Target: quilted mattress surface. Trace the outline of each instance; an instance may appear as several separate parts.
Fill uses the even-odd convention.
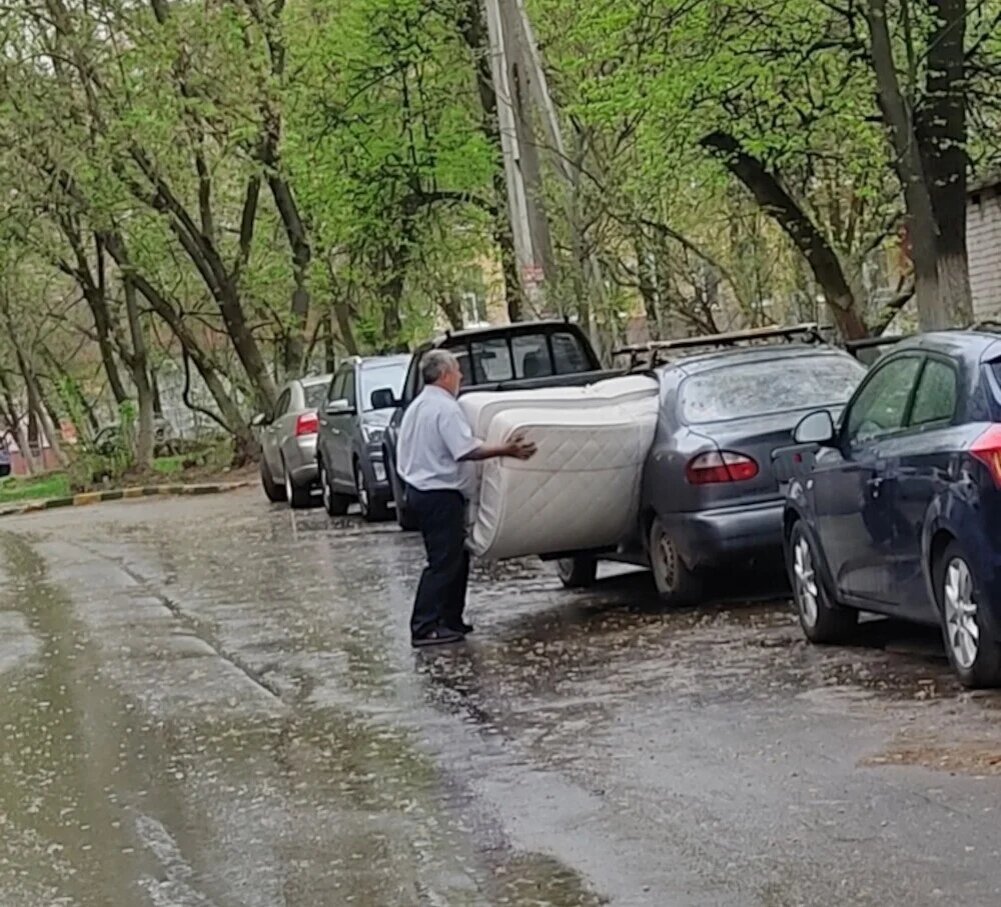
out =
[[[636,520],[643,463],[654,438],[659,400],[656,380],[639,375],[606,380],[586,387],[468,394],[459,399],[476,435],[489,444],[499,444],[520,432],[537,445],[537,453],[529,462],[507,458],[485,461],[480,472],[478,490],[470,506],[468,544],[475,555],[495,559],[616,545]]]

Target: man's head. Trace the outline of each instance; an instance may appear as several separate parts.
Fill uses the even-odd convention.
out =
[[[433,349],[424,354],[421,360],[421,367],[422,377],[425,385],[433,385],[443,388],[453,395],[457,396],[462,380],[461,370],[457,359],[450,351],[443,349]]]

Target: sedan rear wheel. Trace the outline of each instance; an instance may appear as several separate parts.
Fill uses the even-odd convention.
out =
[[[649,535],[649,557],[657,591],[661,599],[669,605],[678,606],[693,604],[701,600],[702,586],[699,577],[690,570],[682,559],[676,542],[657,517],[652,522]]]
[[[983,599],[972,569],[957,543],[953,542],[946,549],[936,569],[936,589],[940,604],[946,650],[953,667],[963,685],[972,688],[1001,687],[1001,645],[982,613]]]
[[[266,461],[262,455],[260,466],[260,474],[262,487],[266,496],[269,501],[275,503],[286,501],[286,493],[284,485],[279,483],[274,482]]]
[[[793,527],[788,543],[787,554],[788,571],[800,623],[805,635],[811,642],[820,644],[842,642],[849,638],[858,621],[858,612],[839,605],[832,601],[818,572],[818,561],[812,540],[801,522],[797,522]]]
[[[284,465],[285,477],[285,493],[291,509],[303,509],[310,506],[312,496],[310,486],[298,486],[294,481],[286,465]]]

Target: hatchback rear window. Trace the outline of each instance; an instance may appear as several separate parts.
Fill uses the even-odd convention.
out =
[[[795,358],[774,359],[724,366],[689,377],[681,385],[680,400],[682,417],[689,425],[751,417],[846,402],[864,375],[866,369],[854,360],[838,356],[812,355]]]

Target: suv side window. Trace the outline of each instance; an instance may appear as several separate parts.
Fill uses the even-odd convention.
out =
[[[340,397],[347,400],[351,407],[357,407],[356,392],[356,370],[353,364],[347,368],[343,377],[343,388]]]
[[[423,384],[421,378],[420,361],[423,357],[425,350],[419,350],[414,355],[411,362],[406,379],[404,389],[404,403],[408,404],[414,400],[422,388]]]
[[[929,357],[921,374],[916,392],[909,423],[912,427],[922,427],[948,424],[953,418],[957,401],[957,379],[956,370],[946,362]]]
[[[852,403],[845,424],[845,440],[854,447],[885,437],[902,429],[905,424],[908,404],[922,360],[919,356],[907,356],[892,360],[877,370],[863,386]]]
[[[345,372],[343,366],[335,374],[331,382],[327,397],[327,403],[343,398],[342,392],[344,384],[344,378]]]

